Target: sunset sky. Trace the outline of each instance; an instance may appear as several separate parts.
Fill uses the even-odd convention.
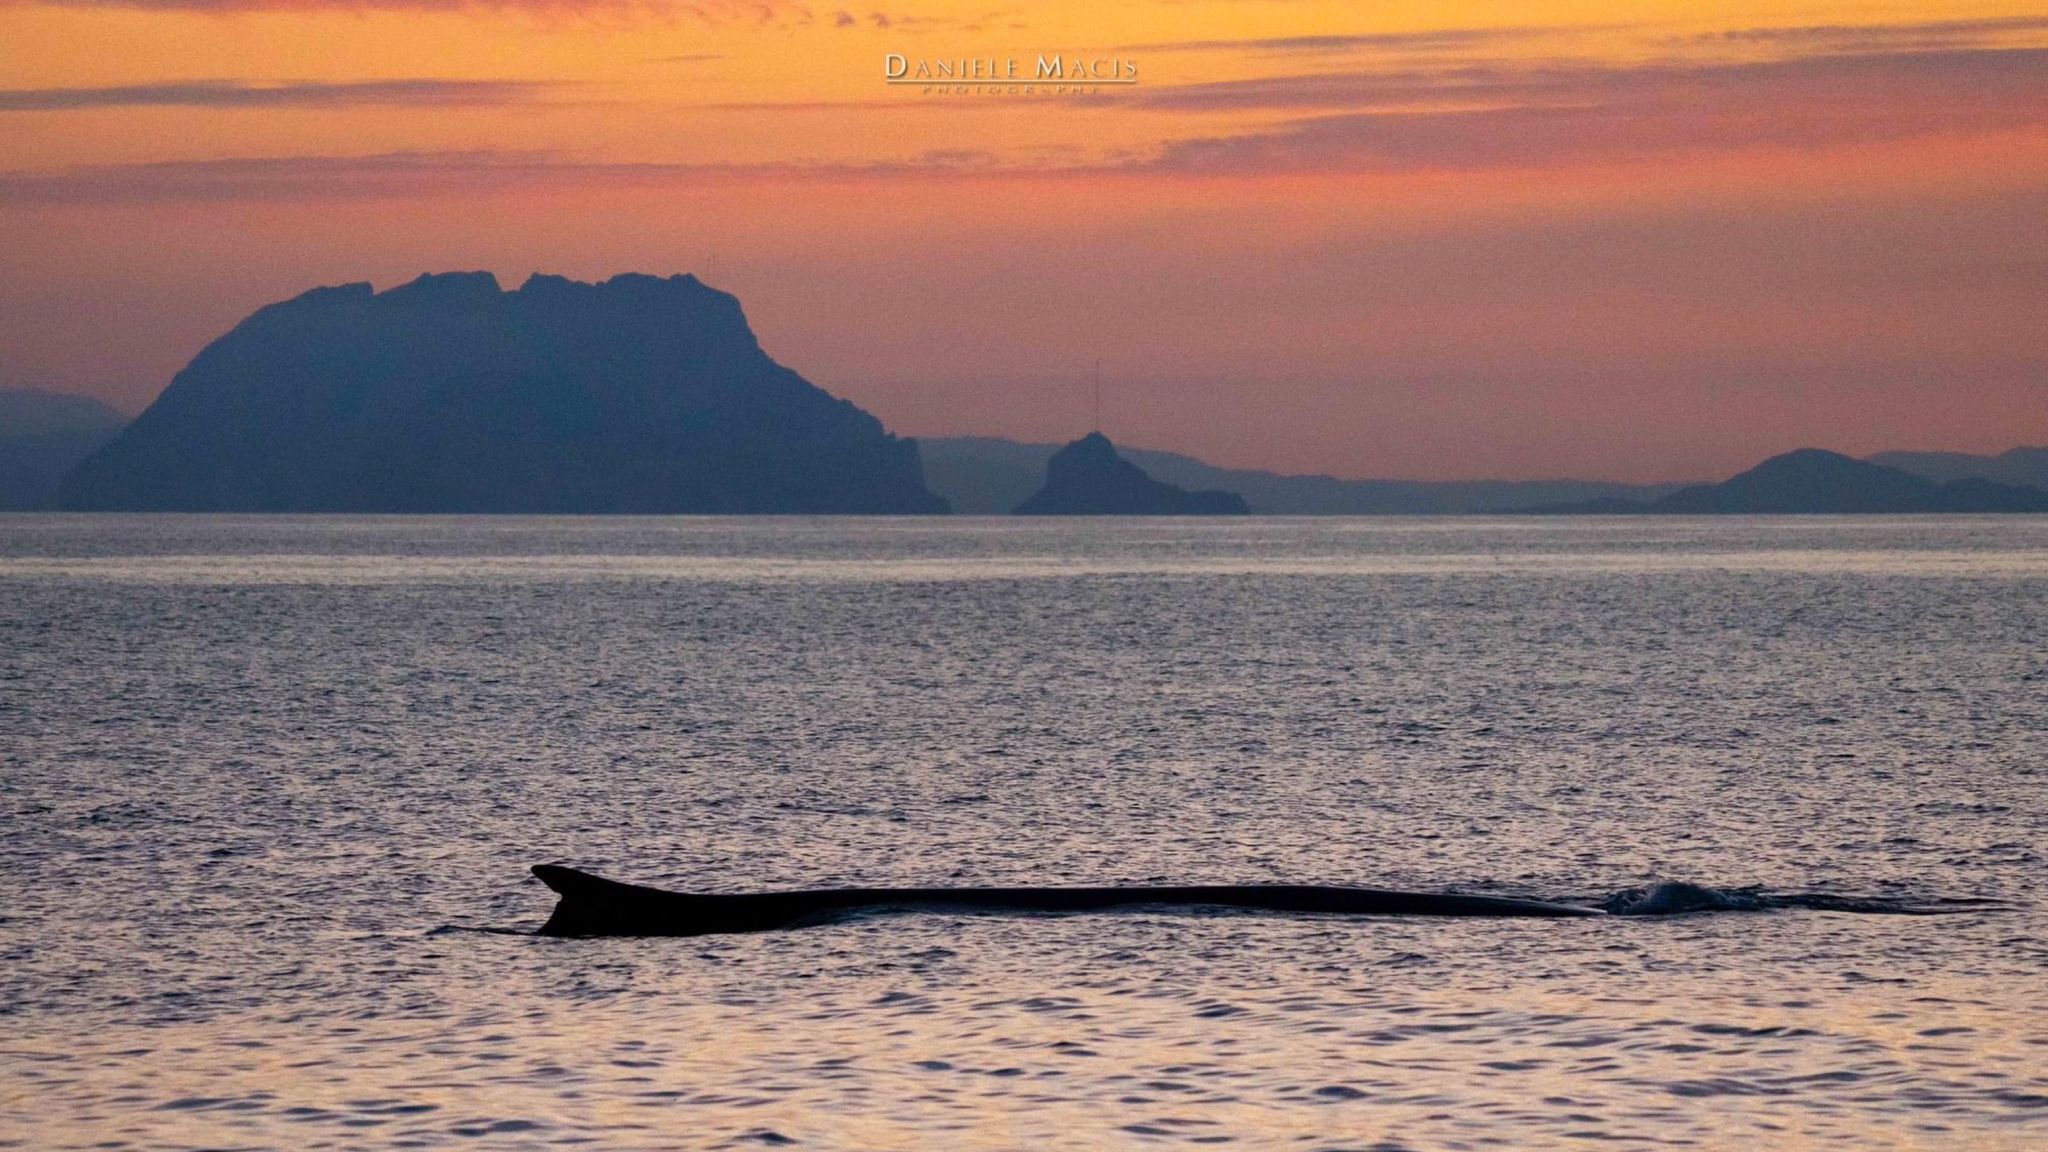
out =
[[[532,273],[691,272],[739,296],[769,354],[906,433],[1067,439],[1088,429],[1091,365],[1101,362],[1105,431],[1123,443],[1188,451],[1218,463],[1355,476],[1717,478],[1789,447],[1996,449],[2048,440],[2048,5],[1560,3],[1365,4],[1286,0],[892,3],[880,8],[714,0],[0,0],[0,386],[87,392],[138,411],[201,346],[257,306],[316,285],[366,280],[385,288],[428,270],[490,269],[510,288]],[[882,81],[886,54],[918,58],[1077,56],[1132,62],[1139,82],[1087,94],[935,94]]]

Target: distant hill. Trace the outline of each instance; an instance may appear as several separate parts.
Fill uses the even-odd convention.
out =
[[[62,476],[113,438],[126,421],[122,415],[96,399],[30,390],[0,390],[0,510],[44,509],[55,505]]]
[[[686,276],[621,275],[595,285],[540,274],[508,293],[487,272],[429,275],[378,294],[366,283],[319,289],[257,311],[200,353],[141,416],[66,478],[63,503],[79,509],[414,512],[942,513],[946,504],[924,487],[917,442],[893,436],[870,414],[811,385],[763,353],[735,298]]]
[[[1810,447],[1776,456],[1719,484],[1691,486],[1650,502],[1597,501],[1547,506],[1530,511],[1557,513],[1753,514],[1792,513],[1796,514],[2048,512],[2048,491],[1972,478],[1939,483],[1903,470]]]
[[[1987,480],[2003,484],[2027,486],[2048,490],[2048,447],[2031,447],[2021,446],[1995,456],[1948,452],[1895,451],[1879,453],[1867,458],[1871,462],[1899,469],[1941,483],[1969,479]]]
[[[1014,508],[1017,515],[1242,515],[1250,510],[1237,493],[1225,491],[1191,491],[1151,478],[1143,469],[1121,457],[1109,439],[1096,431],[1057,450],[1046,463],[1044,485]]]
[[[1652,499],[1682,487],[1677,484],[1647,485],[1571,480],[1429,482],[1393,480],[1347,480],[1321,475],[1291,475],[1262,471],[1219,468],[1183,454],[1119,447],[1121,455],[1157,479],[1189,489],[1219,489],[1240,493],[1255,512],[1282,515],[1374,515],[1487,513],[1513,511],[1541,504],[1602,498]],[[931,437],[920,440],[928,485],[962,514],[999,514],[1008,511],[1039,487],[1046,463],[1061,446],[982,437]]]

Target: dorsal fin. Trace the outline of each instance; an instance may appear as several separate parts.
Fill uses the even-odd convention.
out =
[[[564,896],[575,895],[595,895],[618,889],[630,889],[638,886],[620,883],[566,866],[553,864],[539,864],[531,867],[531,873],[553,891]]]

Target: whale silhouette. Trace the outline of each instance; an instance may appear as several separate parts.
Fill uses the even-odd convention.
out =
[[[770,931],[813,926],[864,913],[947,911],[1059,914],[1134,908],[1189,911],[1219,909],[1369,916],[1506,917],[1580,917],[1608,915],[1600,908],[1517,898],[1314,885],[1224,885],[1076,887],[844,888],[741,894],[682,893],[614,881],[563,866],[544,864],[532,867],[533,874],[561,897],[539,934],[566,937],[617,936],[693,936]]]

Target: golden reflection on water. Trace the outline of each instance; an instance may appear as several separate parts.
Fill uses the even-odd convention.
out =
[[[252,1014],[197,1023],[94,1029],[85,1037],[41,1026],[9,1037],[0,1088],[0,1133],[19,1148],[152,1147],[538,1146],[587,1142],[634,1148],[796,1146],[843,1148],[1096,1148],[1110,1145],[1235,1143],[1263,1147],[1572,1147],[1592,1138],[1626,1147],[2038,1149],[2048,1132],[2040,1084],[2048,1016],[1998,1001],[1998,985],[1962,977],[1843,987],[1778,1001],[1763,987],[1702,996],[1679,980],[1666,993],[1573,975],[1566,989],[1468,974],[1426,990],[1394,977],[1383,985],[1305,990],[1295,981],[1219,995],[1107,983],[1093,988],[1034,987],[1033,974],[979,971],[911,993],[869,981],[763,989],[756,1003],[709,1002],[651,988],[580,1005],[555,1002],[524,1013],[485,1009],[416,1019],[313,1020]],[[2005,1103],[1985,1089],[2009,1081]]]

